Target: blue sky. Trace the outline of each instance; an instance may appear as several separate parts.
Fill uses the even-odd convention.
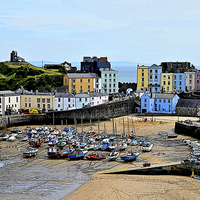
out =
[[[107,56],[109,61],[130,61],[138,63],[154,63],[159,64],[163,61],[189,61],[196,66],[200,65],[200,58],[199,54],[200,50],[200,11],[200,0],[186,0],[182,1],[178,0],[105,0],[29,0],[1,0],[0,27],[0,61],[9,60],[11,51],[14,50],[18,51],[18,55],[24,58],[28,61],[38,61],[45,60],[59,62],[67,61],[70,62],[78,62],[82,61],[83,56]]]

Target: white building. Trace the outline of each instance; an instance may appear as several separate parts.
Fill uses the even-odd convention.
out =
[[[94,106],[106,103],[109,101],[109,95],[105,93],[89,93],[90,99],[90,106]]]
[[[19,112],[20,108],[21,109],[20,105],[21,101],[20,98],[20,94],[17,94],[11,91],[0,91],[0,115],[11,114],[13,113],[11,112]]]
[[[73,94],[69,93],[56,93],[55,96],[55,110],[58,111],[69,110],[77,108],[75,106],[75,98]]]
[[[90,98],[89,94],[76,94],[75,96],[75,100],[76,104],[75,102],[76,109],[82,108],[85,107],[90,106]]]

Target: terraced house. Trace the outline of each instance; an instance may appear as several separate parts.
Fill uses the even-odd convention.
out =
[[[149,71],[149,67],[147,66],[143,66],[145,65],[139,66],[138,64],[137,69],[137,90],[148,91],[148,87]]]
[[[160,83],[161,88],[161,92],[168,93],[172,93],[173,91],[173,73],[161,73],[161,85]]]
[[[67,89],[66,87],[68,93],[79,94],[87,93],[88,92],[92,92],[96,91],[101,92],[101,78],[95,73],[68,73],[64,76],[63,81],[63,85],[67,87]]]

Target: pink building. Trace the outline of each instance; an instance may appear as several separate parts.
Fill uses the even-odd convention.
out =
[[[195,91],[199,91],[200,89],[200,72],[196,72],[195,75]]]

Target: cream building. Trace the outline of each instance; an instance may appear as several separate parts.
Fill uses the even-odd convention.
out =
[[[24,109],[30,109],[32,108],[42,110],[48,111],[49,110],[55,110],[55,97],[54,93],[41,93],[37,92],[35,93],[30,93],[22,94],[21,97],[21,108]]]
[[[148,75],[149,67],[147,66],[143,66],[145,65],[139,66],[138,64],[137,69],[137,90],[148,91],[148,77],[149,79]]]

